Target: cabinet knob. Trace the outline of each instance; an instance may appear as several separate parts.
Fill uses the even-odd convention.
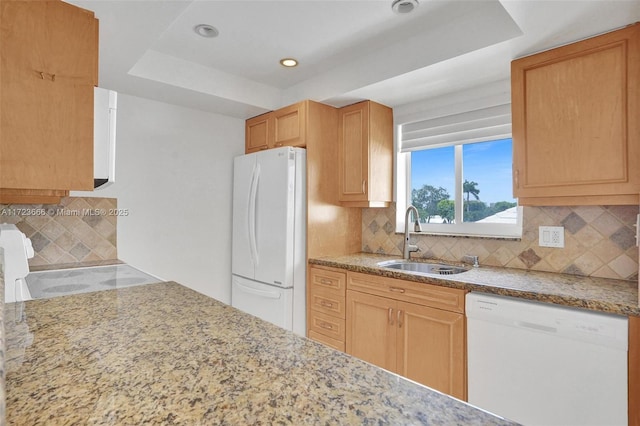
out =
[[[366,194],[366,185],[367,181],[365,180],[363,180],[362,183],[362,193],[365,194]]]
[[[275,146],[277,147],[281,147],[284,145],[281,143],[276,143]]]
[[[389,287],[389,291],[399,293],[405,293],[405,289],[396,287]]]
[[[390,308],[388,310],[388,321],[389,325],[393,325],[393,310],[394,309]]]
[[[331,280],[322,278],[321,280],[320,278],[320,282],[321,284],[330,285],[332,284],[332,281]]]
[[[398,310],[397,315],[397,319],[398,327],[401,328],[403,323],[402,322],[402,318],[403,312],[402,310]]]

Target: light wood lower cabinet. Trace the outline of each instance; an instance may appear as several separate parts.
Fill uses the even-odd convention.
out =
[[[460,305],[454,311],[428,306],[429,302],[439,306],[450,304],[451,295],[464,302],[464,291],[408,282],[363,274],[349,272],[347,279],[346,352],[352,355],[462,400],[466,400],[465,316]],[[426,293],[433,289],[434,294],[445,294],[445,300],[421,298],[417,304],[406,301],[407,293],[416,285],[423,287]],[[388,291],[387,297],[368,293],[363,283],[368,283],[377,292]]]
[[[345,299],[346,293],[346,273],[336,269],[322,267],[310,266],[308,271],[307,300],[307,333],[308,337],[341,351],[345,351],[345,330],[346,304]]]

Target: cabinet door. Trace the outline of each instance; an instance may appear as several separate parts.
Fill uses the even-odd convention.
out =
[[[398,329],[397,338],[397,372],[405,377],[460,399],[466,400],[465,337],[465,320],[463,314],[445,311],[404,302],[397,302],[396,321]]]
[[[273,133],[271,147],[293,146],[298,147],[302,147],[306,146],[306,142],[305,138],[306,132],[306,105],[304,101],[278,110],[271,113],[273,122]]]
[[[369,162],[369,109],[366,101],[339,109],[339,132],[338,136],[339,156],[339,182],[340,186],[339,195],[339,201],[364,201],[368,200],[367,193]]]
[[[512,62],[512,91],[514,174],[514,195],[520,199],[520,204],[636,204],[640,190],[640,126],[637,119],[639,111],[640,39],[640,24],[528,57]],[[564,200],[549,203],[549,198],[565,196]]]
[[[0,179],[3,188],[28,189],[93,190],[93,86],[97,84],[98,25],[92,13],[60,1],[8,1],[1,4],[1,8],[0,85],[1,136],[0,145]]]
[[[267,113],[247,120],[245,126],[245,153],[250,153],[269,148],[268,143],[270,128],[271,127],[270,122],[271,113]]]
[[[396,371],[396,323],[395,310],[396,302],[386,298],[365,294],[353,291],[347,291],[347,312],[346,349],[347,353],[390,371]]]

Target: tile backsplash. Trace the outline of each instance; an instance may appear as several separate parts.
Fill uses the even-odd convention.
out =
[[[459,262],[465,254],[477,255],[481,265],[495,266],[608,278],[631,280],[638,280],[638,248],[635,244],[635,223],[639,208],[635,206],[576,206],[570,207],[524,207],[523,230],[522,239],[516,240],[444,236],[412,234],[412,243],[416,243],[421,250],[411,256],[454,262]],[[362,230],[362,250],[366,252],[395,255],[402,255],[403,235],[395,233],[395,203],[391,207],[382,209],[377,208],[363,209]],[[538,226],[563,226],[565,230],[565,248],[538,247]]]
[[[13,223],[31,240],[36,255],[29,262],[30,266],[36,266],[117,259],[117,238],[116,234],[117,216],[117,200],[112,198],[67,197],[62,199],[59,205],[13,205],[0,204],[0,223]]]

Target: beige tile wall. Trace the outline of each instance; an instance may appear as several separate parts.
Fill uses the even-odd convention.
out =
[[[523,234],[521,240],[512,240],[424,235],[412,235],[412,242],[418,245],[420,251],[412,256],[458,263],[465,254],[478,255],[481,265],[486,265],[628,280],[636,281],[638,277],[638,248],[635,244],[635,221],[639,210],[637,206],[581,206],[577,207],[524,207]],[[362,238],[364,252],[398,255],[402,254],[403,235],[395,233],[395,205],[385,209],[363,209]],[[540,225],[551,226],[565,226],[565,248],[538,247],[538,229]]]
[[[117,207],[117,200],[109,198],[63,197],[60,205],[12,205],[0,204],[0,223],[13,223],[31,239],[36,255],[28,262],[32,266],[48,265],[117,259],[117,241],[116,232],[117,218],[114,211]]]

